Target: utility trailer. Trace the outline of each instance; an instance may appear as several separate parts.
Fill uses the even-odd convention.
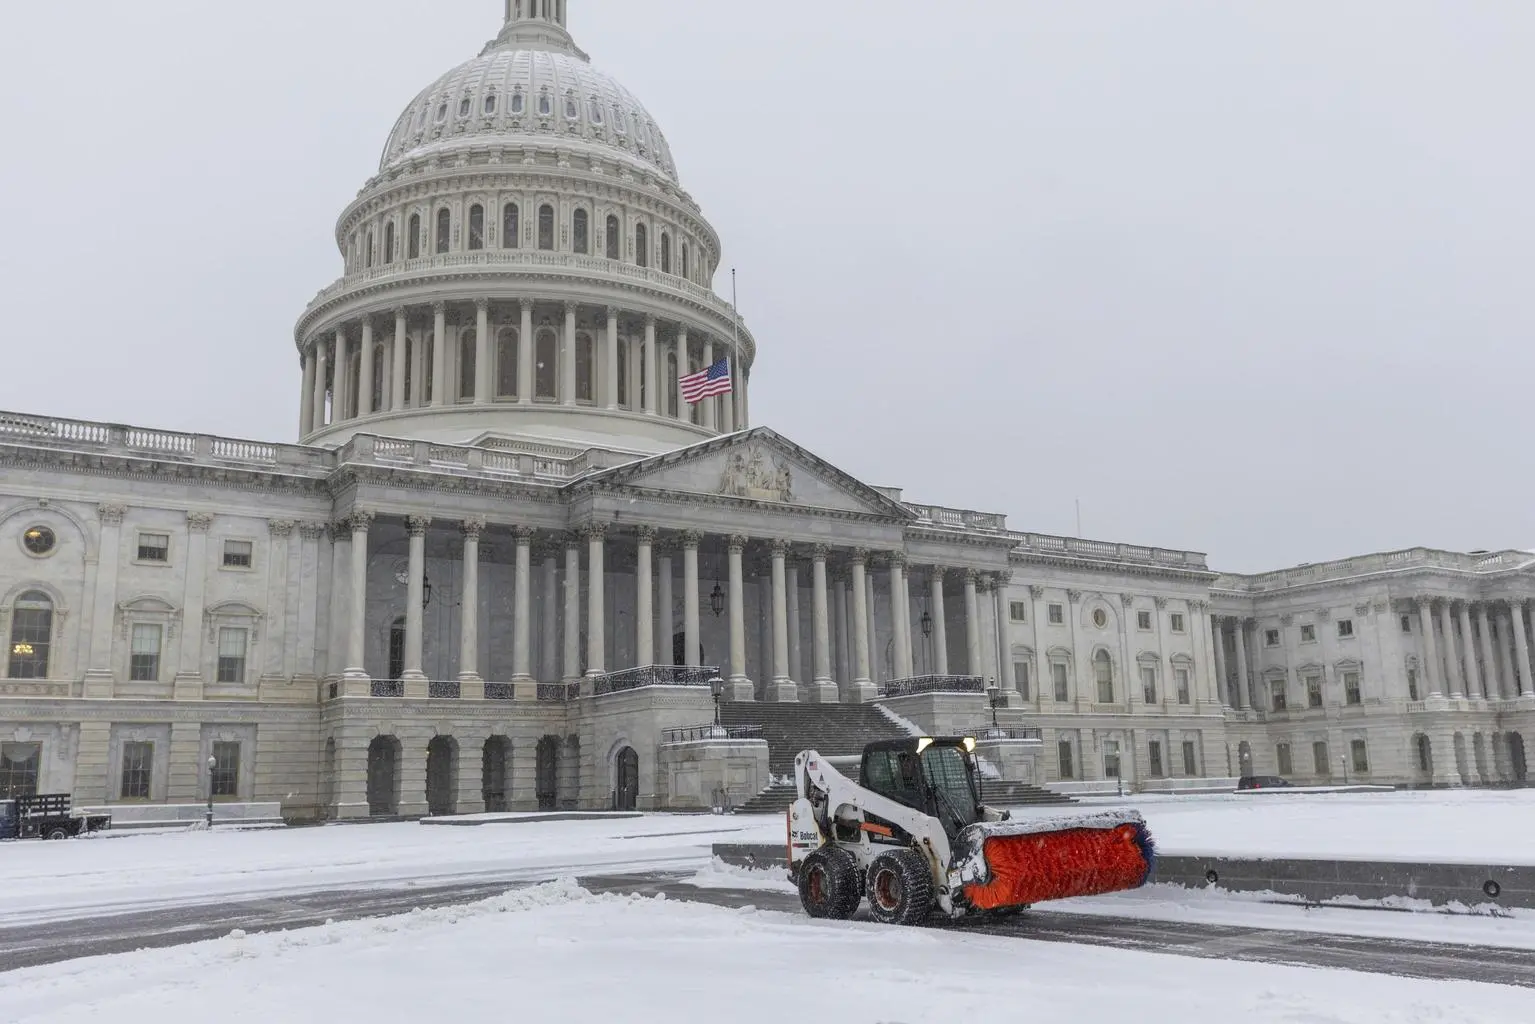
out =
[[[0,839],[33,839],[62,840],[111,828],[110,814],[89,815],[73,812],[70,794],[49,794],[17,797],[9,800],[0,800]]]

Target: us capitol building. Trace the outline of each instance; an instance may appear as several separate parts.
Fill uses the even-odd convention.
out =
[[[815,725],[860,711],[916,729],[989,729],[992,718],[1035,752],[1035,780],[1068,792],[1210,789],[1243,774],[1283,775],[1298,784],[1346,781],[1468,787],[1523,782],[1535,713],[1530,629],[1535,553],[1404,550],[1250,576],[1218,574],[1199,553],[1011,530],[1003,515],[929,505],[853,478],[750,416],[757,340],[713,289],[722,243],[682,184],[669,143],[638,99],[592,65],[567,32],[567,0],[508,0],[503,30],[481,53],[424,88],[393,124],[379,166],[337,222],[343,275],[308,304],[294,330],[301,381],[295,445],[0,413],[0,629],[8,643],[0,694],[0,794],[60,791],[131,821],[213,797],[229,805],[278,805],[292,819],[557,807],[706,808],[723,787],[738,804],[772,782],[753,717]],[[734,374],[731,392],[687,404],[678,381],[725,358]],[[710,730],[718,701],[732,730]]]

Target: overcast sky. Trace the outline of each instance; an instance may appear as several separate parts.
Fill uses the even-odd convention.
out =
[[[823,0],[801,4],[710,0],[568,0],[576,41],[644,101],[667,135],[684,181],[724,240],[723,296],[739,268],[742,310],[759,341],[752,416],[872,484],[904,487],[907,499],[1007,513],[1012,528],[1071,535],[1080,498],[1084,536],[1207,551],[1217,569],[1254,571],[1416,544],[1464,549],[1535,546],[1531,244],[1535,236],[1535,5],[1526,0],[1092,0]],[[297,435],[300,372],[291,329],[307,301],[340,273],[334,220],[373,170],[393,121],[417,92],[500,30],[502,0],[78,0],[10,5],[1,39],[0,294],[12,326],[0,409],[289,441]]]

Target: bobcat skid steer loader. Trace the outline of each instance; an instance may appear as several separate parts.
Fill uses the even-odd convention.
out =
[[[910,738],[868,744],[861,757],[856,784],[816,751],[801,751],[794,764],[797,797],[787,813],[789,864],[807,914],[816,918],[850,919],[867,894],[872,918],[882,923],[918,924],[937,911],[948,917],[1014,914],[1040,901],[1134,889],[1145,884],[1154,860],[1154,847],[1141,814],[1131,810],[1018,818],[981,804],[973,738]]]

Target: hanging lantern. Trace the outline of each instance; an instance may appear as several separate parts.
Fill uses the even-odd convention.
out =
[[[709,597],[710,607],[714,615],[718,617],[723,613],[726,600],[725,595],[718,581],[717,580]]]

